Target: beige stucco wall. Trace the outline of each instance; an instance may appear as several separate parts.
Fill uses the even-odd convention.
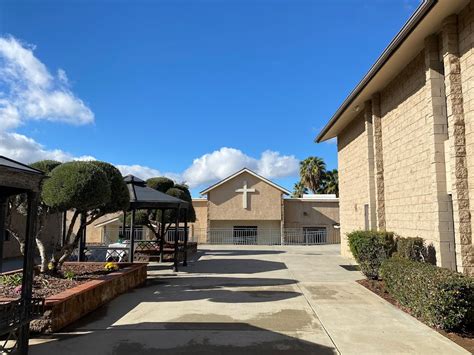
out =
[[[338,137],[338,157],[340,212],[341,238],[341,254],[347,257],[351,256],[347,243],[346,234],[352,231],[365,228],[365,222],[364,205],[369,203],[368,186],[368,152],[367,133],[365,129],[365,123],[363,111],[356,118]]]
[[[209,220],[281,220],[281,198],[282,192],[274,187],[252,175],[245,172],[228,181],[224,184],[213,189],[208,193],[209,207]],[[242,205],[242,193],[236,193],[236,190],[243,187],[245,181],[247,181],[248,188],[254,188],[256,192],[248,194],[248,208],[244,209]]]
[[[205,199],[193,199],[192,203],[195,211],[196,217],[196,221],[189,224],[190,229],[190,233],[197,239],[198,243],[202,243],[206,242],[207,237],[206,233],[208,222],[208,201]]]
[[[339,224],[339,202],[310,201],[298,199],[284,199],[284,206],[285,215],[284,224],[284,228],[324,227],[326,228],[328,236],[328,240],[332,243],[339,241],[340,235],[340,228],[334,228],[334,225]]]

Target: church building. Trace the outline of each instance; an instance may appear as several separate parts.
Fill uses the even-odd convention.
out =
[[[191,224],[191,233],[199,243],[226,244],[316,244],[339,243],[339,217],[338,198],[334,195],[306,195],[302,198],[289,198],[290,192],[284,188],[246,168],[245,168],[201,191],[202,198],[193,199],[193,205],[196,212],[196,222]]]

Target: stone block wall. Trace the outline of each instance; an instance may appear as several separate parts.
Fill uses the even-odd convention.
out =
[[[368,137],[365,123],[364,112],[361,110],[360,114],[353,121],[338,137],[338,159],[339,181],[340,213],[341,235],[341,254],[347,257],[351,256],[347,243],[347,233],[357,229],[364,229],[366,224],[365,205],[369,203],[369,198],[368,181],[369,177],[368,162]]]

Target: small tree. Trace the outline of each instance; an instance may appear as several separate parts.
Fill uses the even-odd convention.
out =
[[[63,263],[67,260],[77,246],[85,227],[105,214],[127,209],[129,202],[128,191],[120,173],[113,165],[103,162],[92,161],[88,162],[75,161],[62,164],[53,170],[49,179],[44,182],[42,196],[45,204],[58,212],[72,211],[71,221],[66,233],[64,245],[56,250],[51,261],[54,270],[59,269]],[[74,231],[79,215],[85,216],[85,223],[80,223],[76,234]]]
[[[294,188],[292,193],[292,197],[296,198],[300,198],[304,196],[303,195],[307,193],[308,190],[307,189],[305,185],[300,181],[294,184]]]
[[[15,225],[13,222],[13,216],[15,213],[25,218],[27,217],[27,204],[26,197],[24,194],[15,196],[9,199],[8,203],[6,228],[9,232],[19,243],[21,252],[24,253],[24,234],[17,230]],[[35,237],[35,241],[41,258],[40,272],[44,272],[47,270],[48,258],[48,251],[44,243],[44,228],[47,217],[53,213],[52,209],[40,198],[37,211],[37,225]],[[48,177],[52,170],[61,164],[60,162],[52,160],[43,160],[29,165],[34,168],[43,171]],[[58,236],[53,236],[52,240],[54,243],[54,237]]]
[[[315,156],[311,156],[300,162],[300,177],[301,181],[304,185],[314,193],[317,193],[321,185],[323,176],[326,171],[326,165],[323,159]]]

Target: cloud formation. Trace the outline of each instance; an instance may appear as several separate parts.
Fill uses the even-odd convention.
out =
[[[40,160],[49,159],[61,161],[78,160],[95,160],[95,158],[91,156],[82,156],[76,157],[68,153],[58,149],[50,150],[46,149],[43,145],[28,137],[17,133],[4,132],[0,132],[0,154],[8,157],[12,159],[27,163],[34,162]]]
[[[0,37],[0,154],[27,163],[45,159],[51,159],[60,161],[81,160],[96,160],[93,156],[76,156],[59,149],[50,149],[31,138],[16,132],[15,129],[31,120],[43,120],[78,125],[89,124],[94,121],[94,114],[86,104],[71,91],[66,72],[60,68],[54,76],[34,54],[34,47],[11,37]],[[156,176],[167,176],[178,182],[186,182],[192,188],[212,183],[224,178],[245,167],[249,168],[268,178],[277,178],[286,176],[297,175],[299,162],[293,155],[282,155],[278,152],[268,150],[263,152],[259,158],[254,158],[235,148],[223,147],[218,150],[203,155],[195,159],[189,167],[182,172],[172,173],[163,173],[155,168],[139,165],[116,165],[123,175],[132,174],[144,179]]]
[[[191,166],[184,171],[182,175],[182,180],[186,182],[191,187],[195,187],[214,182],[224,178],[245,167],[246,167],[269,179],[295,175],[297,174],[299,161],[295,156],[282,155],[278,152],[267,150],[262,153],[260,159],[253,158],[245,154],[240,150],[232,148],[224,147],[211,153],[206,154],[194,160]]]
[[[13,37],[0,37],[0,131],[12,130],[29,120],[38,120],[59,121],[77,125],[88,124],[94,122],[94,114],[86,104],[72,93],[65,71],[60,68],[56,75],[52,75],[43,63],[34,56],[34,46],[22,43]]]

